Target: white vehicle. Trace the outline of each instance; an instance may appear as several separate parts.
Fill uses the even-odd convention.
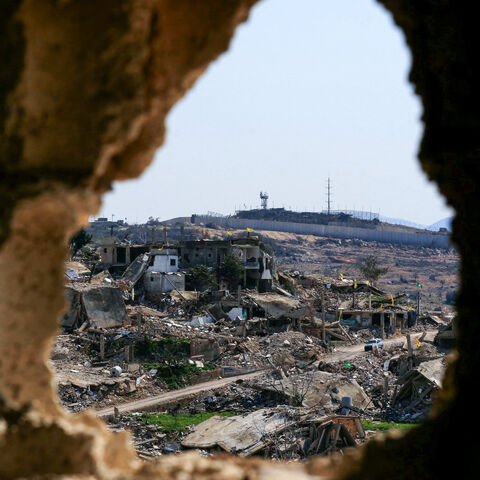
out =
[[[365,351],[375,350],[376,349],[382,349],[384,348],[384,344],[382,339],[378,338],[374,338],[365,343],[364,348]]]

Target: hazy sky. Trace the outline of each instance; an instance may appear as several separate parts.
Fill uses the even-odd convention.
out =
[[[270,206],[319,211],[326,208],[326,180],[331,176],[333,208],[380,211],[382,215],[401,218],[428,225],[452,213],[420,168],[416,156],[422,131],[420,102],[407,80],[411,59],[402,34],[386,11],[373,0],[263,0],[253,11],[248,22],[238,29],[229,50],[213,64],[168,116],[166,143],[156,154],[154,162],[139,180],[115,183],[113,191],[105,196],[101,215],[140,222],[151,216],[165,219],[210,211],[226,214],[234,212],[235,207],[259,206],[259,190],[268,191]]]

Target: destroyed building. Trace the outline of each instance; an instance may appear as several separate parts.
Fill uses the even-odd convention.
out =
[[[112,268],[121,270],[122,268],[127,266],[137,258],[141,254],[148,252],[151,248],[151,244],[135,245],[125,241],[121,241],[117,238],[113,236],[103,238],[101,246],[97,249],[99,254],[102,267],[107,268]]]
[[[148,266],[145,271],[144,278],[144,286],[146,298],[154,300],[158,300],[160,295],[174,290],[181,291],[185,290],[185,274],[179,271],[179,257],[177,249],[165,248],[167,249],[152,249],[149,253],[150,256]]]
[[[213,268],[218,268],[221,264],[226,255],[231,255],[235,257],[243,268],[243,281],[242,283],[244,288],[254,288],[260,291],[267,291],[271,289],[272,281],[276,274],[275,260],[273,254],[267,253],[263,244],[259,239],[249,237],[227,240],[213,240],[191,241],[181,242],[179,245],[180,268],[187,269],[200,264],[206,265]]]
[[[413,326],[415,323],[415,312],[406,308],[398,307],[396,309],[392,308],[378,310],[341,310],[341,316],[340,323],[345,326],[359,329],[368,328],[373,329],[379,332],[393,334],[398,330],[402,331],[406,328]]]
[[[217,272],[226,256],[232,256],[236,258],[243,270],[242,287],[247,288],[252,288],[262,291],[269,291],[272,287],[272,282],[276,275],[276,268],[274,255],[267,252],[264,245],[256,238],[251,237],[220,240],[201,240],[183,241],[172,243],[152,243],[141,245],[122,244],[111,237],[107,237],[106,241],[98,249],[102,267],[115,269],[122,268],[128,268],[135,262],[139,265],[147,262],[141,273],[148,272],[149,277],[144,282],[145,290],[150,294],[164,293],[173,290],[185,290],[184,275],[190,268],[200,265],[204,265]],[[148,261],[143,255],[149,255]],[[134,284],[140,279],[136,278]]]

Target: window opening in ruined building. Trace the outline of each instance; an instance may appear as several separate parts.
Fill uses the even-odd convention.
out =
[[[112,274],[120,283],[130,319],[134,312],[143,319],[148,340],[140,346],[142,367],[125,381],[108,392],[100,388],[84,402],[81,391],[67,407],[105,406],[109,395],[117,397],[184,388],[210,371],[249,374],[261,367],[274,374],[256,385],[261,395],[240,386],[225,394],[225,404],[215,396],[199,397],[187,416],[223,411],[248,415],[271,406],[272,395],[280,398],[273,407],[277,416],[286,408],[313,407],[319,402],[307,400],[312,384],[321,385],[334,376],[327,389],[328,405],[321,405],[332,419],[342,415],[388,422],[418,423],[427,417],[434,389],[428,376],[414,369],[429,360],[435,373],[444,367],[445,352],[438,352],[433,338],[445,332],[450,339],[453,308],[444,302],[446,294],[457,287],[457,258],[439,220],[452,214],[417,165],[416,154],[422,130],[420,104],[406,81],[410,58],[401,35],[386,12],[373,1],[345,0],[326,4],[308,0],[293,9],[289,0],[265,1],[254,9],[250,22],[238,30],[230,51],[218,60],[169,116],[167,140],[146,177],[115,186],[115,193],[107,195],[102,214],[133,219],[113,226],[118,246],[116,262],[127,267]],[[338,448],[321,441],[332,433],[330,426],[307,423],[297,429],[315,428],[315,446],[302,451],[293,440],[283,449],[279,448],[280,437],[258,450],[268,458],[296,459]],[[168,275],[168,249],[179,251],[185,240],[220,243],[223,252],[205,270],[197,259],[191,269],[187,252],[179,258],[178,273]],[[199,439],[184,432],[178,437],[162,436],[157,450],[146,441],[144,451],[170,453],[182,447],[201,448]],[[364,424],[355,421],[354,433],[336,423],[343,446],[363,441]],[[167,419],[157,412],[157,417],[143,416],[132,428],[135,432]],[[161,274],[154,286],[143,282],[154,265],[154,252],[165,250],[156,257]],[[149,225],[160,218],[166,221],[159,239]],[[196,259],[213,257],[203,248],[191,247]],[[178,179],[178,158],[191,173]],[[341,348],[354,353],[346,360],[335,356]],[[122,334],[115,332],[114,342],[126,342]],[[405,372],[412,374],[405,384],[399,383]],[[166,414],[177,414],[177,405]],[[355,384],[354,392],[343,386]],[[297,438],[293,429],[288,439]]]

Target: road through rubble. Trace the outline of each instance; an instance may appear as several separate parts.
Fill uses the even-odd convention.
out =
[[[221,388],[238,380],[247,380],[257,377],[266,373],[265,369],[251,373],[224,378],[207,382],[201,383],[184,388],[164,393],[154,396],[130,402],[103,408],[96,411],[97,416],[102,417],[107,417],[115,414],[114,409],[117,408],[119,413],[124,413],[148,409],[152,407],[177,401],[204,391],[212,390]]]
[[[358,344],[356,345],[340,347],[335,352],[323,355],[320,361],[327,363],[332,363],[351,360],[357,357],[364,356],[372,353],[370,352],[364,352],[364,344]],[[399,346],[406,344],[406,336],[402,336],[385,339],[384,340],[385,347],[394,346],[394,345]],[[428,341],[433,341],[434,336],[439,332],[435,329],[429,329],[424,339]],[[412,346],[413,350],[417,349],[415,338],[419,338],[423,335],[423,331],[415,334],[411,334]]]

